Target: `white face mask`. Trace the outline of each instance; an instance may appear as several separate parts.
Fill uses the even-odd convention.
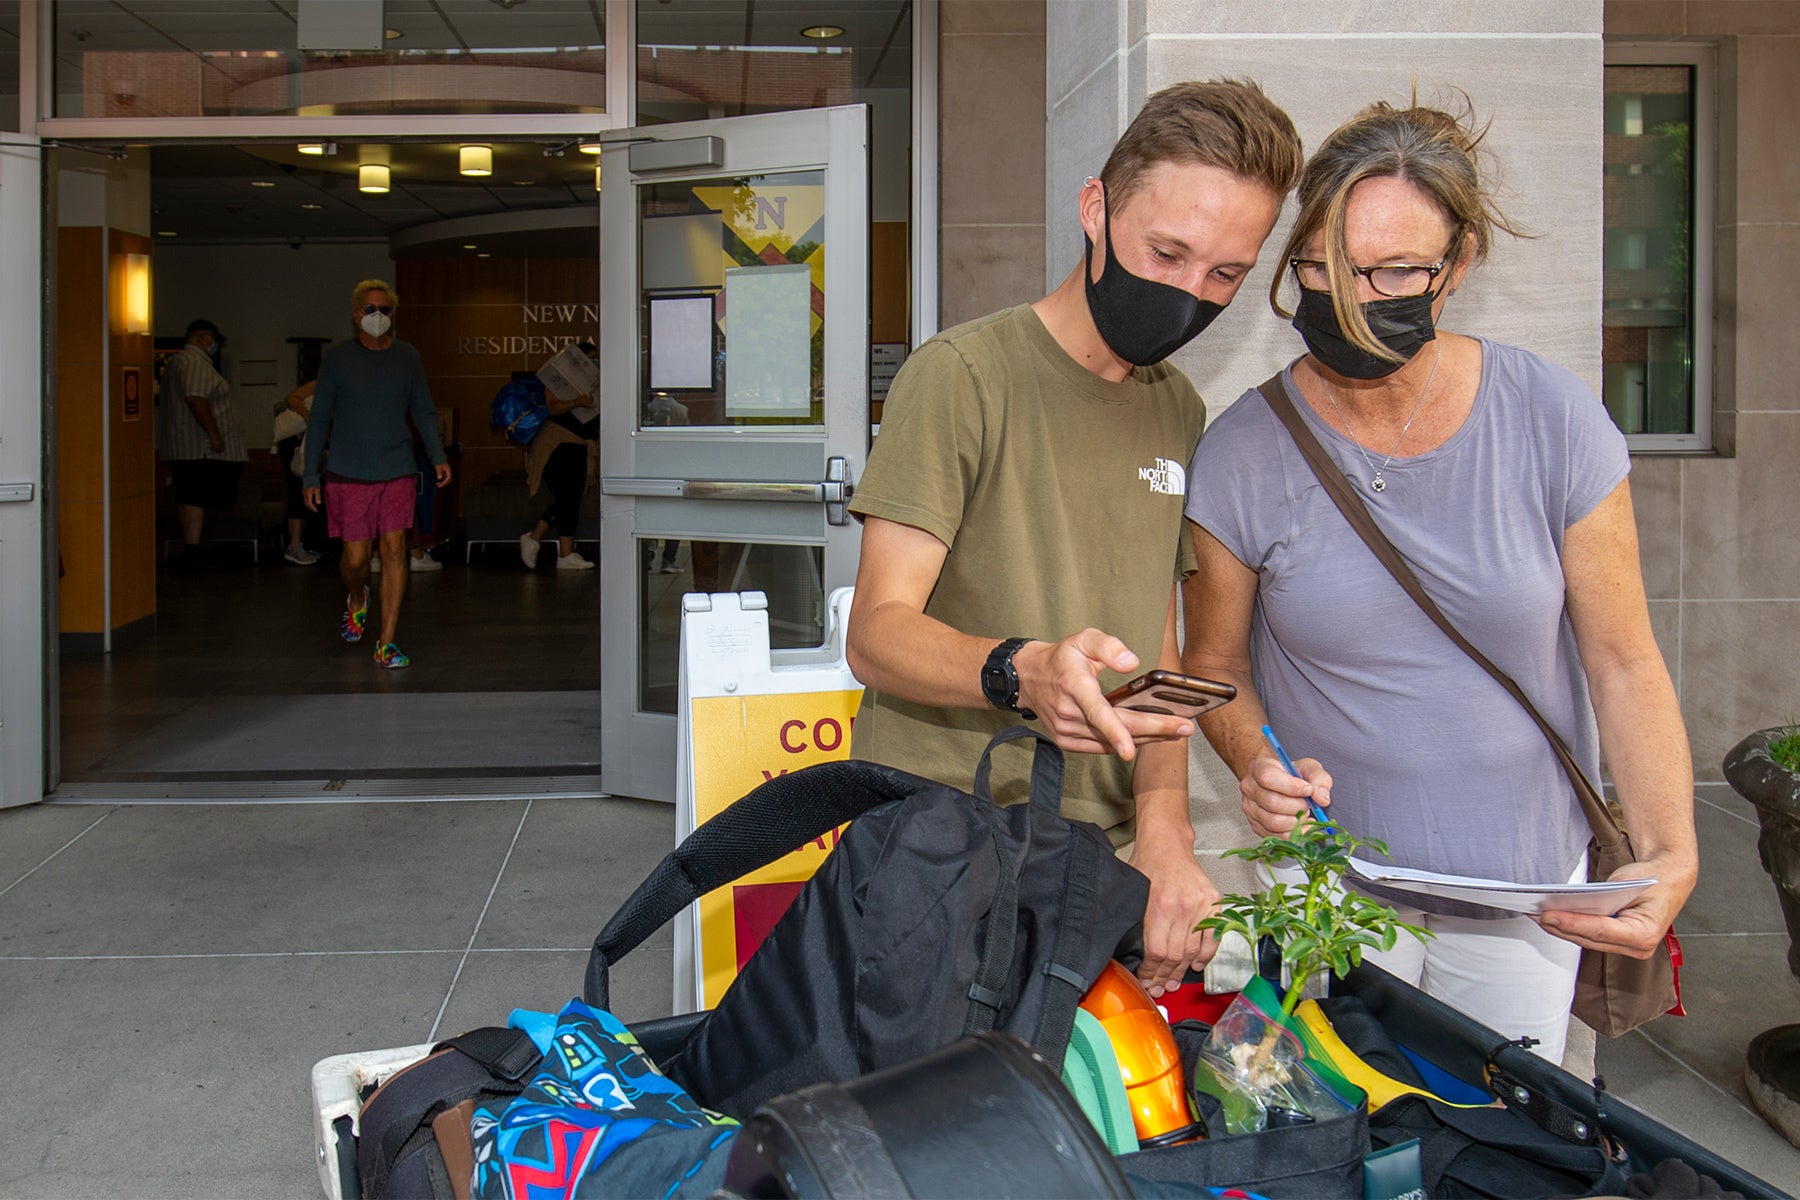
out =
[[[371,337],[380,338],[388,332],[392,325],[392,320],[388,315],[378,312],[372,312],[364,315],[359,322],[361,329]]]

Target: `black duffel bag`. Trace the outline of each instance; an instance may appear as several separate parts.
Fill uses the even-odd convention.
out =
[[[1099,828],[1060,816],[1063,758],[1052,742],[1025,727],[996,734],[977,765],[973,794],[866,761],[822,764],[774,779],[754,790],[694,832],[649,877],[595,941],[584,986],[587,1003],[607,1008],[607,968],[695,898],[855,818],[721,1000],[674,1053],[658,1061],[669,1077],[711,1108],[742,1118],[776,1095],[821,1082],[839,1082],[904,1062],[967,1035],[998,1029],[1016,1034],[1054,1063],[1063,1061],[1078,1001],[1122,945],[1139,931],[1149,888],[1144,876],[1118,859]],[[990,799],[991,756],[1003,743],[1034,742],[1030,801],[1002,808]]]

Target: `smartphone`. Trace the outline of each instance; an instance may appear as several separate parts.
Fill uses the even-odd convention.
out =
[[[1162,715],[1194,718],[1234,699],[1237,692],[1234,685],[1159,669],[1150,671],[1109,692],[1105,698],[1113,706]]]

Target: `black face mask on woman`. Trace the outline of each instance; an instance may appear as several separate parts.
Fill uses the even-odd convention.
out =
[[[1431,306],[1439,293],[1431,291],[1418,296],[1386,298],[1361,304],[1362,313],[1376,339],[1403,360],[1398,362],[1380,358],[1347,339],[1334,309],[1330,292],[1303,290],[1292,323],[1317,361],[1332,371],[1347,378],[1370,380],[1390,376],[1414,357],[1423,346],[1436,338]]]
[[[1199,299],[1182,289],[1135,275],[1118,262],[1110,237],[1110,207],[1104,212],[1106,260],[1100,280],[1093,280],[1091,266],[1093,243],[1087,238],[1084,277],[1088,307],[1101,337],[1116,355],[1135,366],[1148,366],[1162,361],[1200,334],[1224,309],[1220,304]]]

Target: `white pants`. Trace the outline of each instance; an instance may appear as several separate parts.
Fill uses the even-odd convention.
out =
[[[1436,936],[1424,942],[1403,933],[1392,951],[1367,950],[1363,958],[1509,1038],[1528,1036],[1538,1040],[1532,1051],[1555,1064],[1563,1060],[1581,948],[1547,932],[1525,916],[1486,920],[1439,915],[1396,903],[1398,919],[1431,930]],[[1304,884],[1297,869],[1283,867],[1274,873],[1289,884]],[[1585,881],[1587,867],[1584,859],[1569,882]]]

